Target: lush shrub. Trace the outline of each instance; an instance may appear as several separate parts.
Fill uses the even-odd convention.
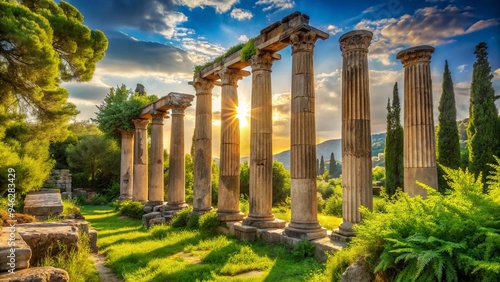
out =
[[[120,193],[120,183],[115,181],[113,181],[103,192],[104,197],[107,199],[107,202],[111,202],[119,197]]]
[[[447,174],[450,191],[449,195],[442,195],[434,189],[427,187],[428,197],[425,201],[419,196],[411,198],[405,193],[397,192],[392,201],[385,204],[386,213],[371,212],[363,208],[363,224],[356,227],[357,235],[347,249],[335,255],[335,265],[331,265],[333,280],[338,279],[345,266],[353,262],[357,257],[366,255],[368,264],[377,276],[393,281],[500,281],[500,178],[500,160],[497,159],[498,165],[493,166],[495,170],[490,178],[490,189],[488,194],[483,194],[483,184],[481,178],[476,179],[474,175],[467,171],[444,169]]]
[[[240,204],[239,202],[240,211],[246,215],[248,214],[249,210],[249,201],[248,196],[244,194],[240,194]]]
[[[254,44],[254,42],[256,38],[252,38],[243,46],[240,52],[240,59],[245,62],[250,60],[253,55],[255,55],[258,49]]]
[[[324,208],[326,203],[322,196],[320,192],[317,192],[317,208],[319,213],[321,213],[322,212]]]
[[[108,202],[107,198],[103,195],[99,194],[95,194],[88,202],[88,204],[93,205],[104,205],[108,203]]]
[[[188,218],[188,220],[186,226],[189,229],[198,229],[199,227],[199,221],[200,215],[195,213],[191,213]]]
[[[216,227],[219,225],[219,222],[217,214],[215,211],[211,211],[204,214],[199,217],[199,227],[201,231],[208,232],[214,232]]]
[[[176,213],[173,218],[171,222],[171,226],[174,227],[186,227],[188,222],[189,215],[192,209],[190,208],[186,208]]]
[[[80,207],[78,207],[78,206],[74,200],[64,199],[63,202],[63,211],[62,215],[67,216],[70,214],[80,214],[81,212]]]
[[[298,260],[301,260],[305,258],[310,258],[314,257],[315,249],[315,248],[314,244],[307,240],[302,240],[295,244],[295,245],[292,252],[293,257]]]
[[[332,215],[338,217],[342,217],[342,200],[340,196],[334,195],[333,195],[325,201],[325,207],[323,211],[324,214],[328,215]]]
[[[142,215],[144,214],[144,204],[138,201],[126,200],[118,203],[118,210],[122,216],[123,215],[137,219],[142,219]]]

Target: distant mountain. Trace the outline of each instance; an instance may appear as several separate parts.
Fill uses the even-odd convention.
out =
[[[322,155],[326,163],[330,161],[330,154],[333,152],[337,161],[340,161],[342,158],[342,143],[341,139],[333,139],[322,142],[316,145],[316,154],[318,159],[320,159]],[[379,154],[384,152],[385,140],[385,133],[381,133],[372,135],[372,156],[377,157]],[[283,163],[286,168],[290,170],[290,149],[277,154],[273,156],[273,160],[276,160]]]

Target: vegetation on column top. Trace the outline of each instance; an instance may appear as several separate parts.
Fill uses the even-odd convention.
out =
[[[441,96],[438,109],[439,110],[438,123],[436,138],[437,148],[437,161],[439,165],[455,169],[460,167],[460,148],[458,128],[456,120],[457,113],[452,78],[448,67],[448,63],[446,60],[444,70]],[[444,172],[441,168],[438,168],[439,180],[439,189],[442,193],[446,188],[446,182],[443,176]]]
[[[469,158],[469,168],[477,177],[481,172],[485,180],[489,173],[488,163],[494,162],[493,155],[500,155],[500,141],[498,137],[498,132],[500,132],[500,126],[497,108],[494,103],[499,96],[495,96],[495,92],[492,86],[492,78],[491,67],[488,61],[487,45],[484,41],[477,45],[475,50],[476,60],[473,67],[473,72],[470,93],[469,120],[467,129]]]

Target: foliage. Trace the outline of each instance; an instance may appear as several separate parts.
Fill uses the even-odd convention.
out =
[[[196,213],[190,213],[190,214],[187,221],[186,227],[189,229],[198,229],[199,227],[199,223],[200,215]]]
[[[69,120],[78,113],[74,104],[67,102],[68,92],[59,86],[61,80],[68,81],[72,80],[89,81],[92,77],[97,62],[104,57],[104,52],[107,47],[107,40],[102,32],[89,30],[83,23],[83,16],[72,6],[65,2],[56,3],[47,0],[37,1],[0,1],[0,81],[0,154],[1,162],[0,170],[4,171],[10,167],[15,168],[19,196],[39,188],[47,177],[54,163],[49,160],[48,149],[50,142],[63,140],[67,132],[66,125]],[[8,187],[4,174],[0,176],[0,187]]]
[[[219,222],[217,213],[213,210],[204,214],[199,217],[199,225],[200,231],[205,232],[215,232],[215,228],[219,225]]]
[[[249,211],[249,206],[250,208],[249,202],[249,198],[248,196],[244,194],[240,194],[239,207],[240,211],[246,215],[248,215]]]
[[[38,266],[51,266],[56,268],[60,268],[68,272],[68,274],[72,282],[99,282],[100,278],[94,262],[89,257],[90,254],[89,239],[87,234],[80,232],[78,242],[78,249],[74,249],[70,251],[64,250],[60,252],[57,256],[52,256],[48,255],[42,259]],[[65,248],[65,245],[60,245],[59,248]]]
[[[114,175],[117,177],[119,175],[120,157],[120,151],[115,142],[101,134],[97,134],[95,135],[86,135],[75,145],[69,144],[66,150],[67,157],[67,161],[71,169],[83,173],[84,180],[90,180],[90,188],[95,189],[96,187],[96,179],[103,173]]]
[[[174,227],[186,227],[188,222],[189,217],[192,210],[192,208],[185,208],[176,213],[173,218],[171,222],[171,226]]]
[[[493,165],[495,171],[490,179],[490,187],[489,194],[484,194],[482,180],[467,170],[463,171],[444,168],[451,188],[448,195],[443,195],[428,187],[428,197],[425,201],[419,196],[412,198],[401,192],[397,192],[390,202],[385,205],[385,213],[370,212],[366,209],[362,210],[363,224],[355,227],[357,235],[346,250],[340,252],[329,263],[334,263],[331,272],[334,280],[346,265],[352,263],[357,257],[366,255],[368,264],[374,271],[376,275],[390,281],[498,281],[500,277],[500,230],[497,225],[500,220],[500,186],[497,178],[500,173],[500,159],[497,158],[497,164]]]
[[[273,161],[273,165],[272,186],[273,187],[272,194],[272,200],[273,206],[285,202],[286,198],[290,196],[290,172],[284,167],[283,163],[277,161]]]
[[[329,167],[328,171],[329,171],[330,178],[338,178],[340,175],[339,171],[341,170],[338,167],[337,160],[336,162],[334,154],[332,151],[330,158]]]
[[[497,133],[500,132],[500,125],[498,121],[498,110],[495,105],[495,100],[500,96],[495,96],[495,92],[492,86],[492,78],[491,67],[488,61],[487,45],[484,41],[477,45],[475,50],[476,60],[473,67],[473,72],[470,93],[469,120],[467,129],[469,156],[469,169],[477,176],[481,173],[486,179],[489,174],[489,170],[488,163],[494,163],[493,155],[500,155],[500,140]]]
[[[101,105],[97,106],[96,118],[92,120],[98,124],[99,129],[107,135],[118,141],[121,140],[121,130],[134,131],[134,126],[132,120],[140,115],[142,109],[145,105],[158,99],[155,95],[148,96],[137,93],[133,93],[131,89],[127,89],[123,83],[120,87],[115,88],[111,88]]]
[[[249,184],[250,178],[250,168],[249,163],[250,162],[246,161],[240,164],[240,195],[246,195],[247,198],[250,195],[249,190],[250,182]]]
[[[458,128],[456,120],[456,115],[457,113],[452,80],[447,61],[445,61],[445,65],[443,77],[442,92],[438,108],[439,112],[436,139],[437,146],[436,150],[437,156],[437,161],[440,165],[455,169],[460,167],[460,148]],[[439,182],[438,189],[443,193],[446,189],[446,182],[441,168],[438,168],[439,178]]]
[[[252,56],[254,56],[257,52],[258,49],[254,44],[256,38],[252,38],[246,43],[244,45],[241,49],[240,54],[241,61],[246,62],[250,60]]]
[[[193,197],[194,177],[194,163],[193,156],[190,154],[186,154],[185,157],[185,198],[186,202],[192,203],[193,201]]]
[[[323,213],[327,215],[332,215],[338,217],[342,217],[342,198],[336,194],[326,200],[325,205],[325,209],[324,207]]]
[[[118,205],[117,209],[120,213],[122,215],[128,216],[128,217],[136,219],[142,219],[142,215],[144,214],[144,204],[138,201],[126,200],[123,201],[118,203]]]
[[[88,202],[89,205],[105,205],[109,202],[105,196],[100,194],[95,194]]]
[[[319,175],[323,175],[325,171],[325,164],[324,160],[323,155],[321,155],[320,162],[319,171]]]
[[[384,181],[385,179],[386,172],[385,171],[385,167],[379,166],[375,166],[372,170],[373,179],[376,181]]]
[[[114,200],[118,199],[118,198],[120,195],[120,183],[117,181],[113,181],[102,193],[102,194],[105,198],[107,203],[111,202]]]
[[[12,222],[9,221],[12,220],[16,220],[16,224],[26,223],[35,222],[37,221],[35,217],[31,215],[27,214],[19,213],[15,213],[15,218],[11,218],[9,213],[7,212],[9,208],[2,208],[0,211],[0,226],[9,227],[11,226]]]
[[[245,45],[244,43],[240,43],[231,47],[223,54],[217,57],[213,60],[205,63],[206,64],[200,65],[196,65],[194,68],[194,73],[196,74],[200,73],[203,69],[207,68],[215,64],[216,63],[220,62],[227,58],[236,52],[241,50],[244,46]]]
[[[63,202],[63,210],[62,214],[63,216],[67,216],[71,214],[80,214],[81,212],[80,208],[76,203],[76,201],[67,199],[65,199],[61,202]]]
[[[403,127],[401,126],[400,117],[401,108],[397,83],[395,83],[393,91],[393,96],[392,107],[390,103],[390,99],[388,99],[387,110],[387,129],[384,154],[385,158],[386,190],[389,195],[393,195],[398,187],[403,187],[403,143],[404,145],[403,136]]]
[[[301,260],[305,258],[310,258],[314,257],[315,249],[315,248],[314,244],[307,240],[301,240],[296,244],[294,245],[292,254],[295,259],[300,260]]]
[[[212,203],[213,204],[218,202],[218,196],[219,176],[219,167],[214,159],[213,161],[212,159],[212,168],[211,183]]]

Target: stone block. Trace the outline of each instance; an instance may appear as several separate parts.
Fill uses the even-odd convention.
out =
[[[56,268],[49,266],[43,267],[37,267],[20,270],[13,273],[6,273],[0,274],[0,281],[3,282],[69,282],[69,275],[65,270]]]
[[[257,239],[259,239],[272,244],[280,244],[282,239],[282,237],[283,229],[257,229],[256,235]]]
[[[240,221],[243,219],[244,215],[244,214],[240,212],[241,213],[218,213],[218,220],[224,222],[236,221]]]
[[[366,264],[365,258],[364,257],[360,257],[357,261],[349,266],[342,275],[341,280],[341,282],[368,282],[376,280],[372,272],[368,267]]]
[[[283,220],[279,219],[275,219],[271,221],[248,221],[244,220],[243,223],[246,225],[252,226],[261,229],[265,229],[274,228],[272,229],[279,228],[285,228],[286,222]]]
[[[216,232],[220,234],[229,235],[229,228],[227,227],[221,226],[217,226],[215,230]]]
[[[30,264],[29,263],[32,253],[31,249],[17,232],[15,233],[11,233],[10,227],[3,227],[0,236],[0,271],[7,271],[10,269],[15,268],[16,270],[28,268]],[[9,244],[9,241],[11,234],[15,235],[14,236],[14,241],[10,241],[15,243],[15,245]],[[15,262],[11,261],[10,255],[15,254]],[[14,252],[10,252],[13,248]]]
[[[151,206],[145,205],[145,206],[143,210],[145,214],[146,212],[146,214],[151,212],[153,211],[153,207]]]
[[[58,215],[63,212],[63,206],[62,201],[61,194],[53,191],[51,191],[56,189],[48,189],[50,190],[29,193],[25,198],[25,205],[23,211],[24,213],[36,216],[40,216],[45,217],[51,215]]]
[[[155,225],[165,224],[166,223],[166,219],[163,217],[158,217],[151,219],[149,222],[149,227],[151,227]]]
[[[92,253],[98,253],[97,238],[97,231],[95,230],[89,230],[88,236],[89,238],[89,246]]]
[[[314,255],[316,259],[317,260],[321,262],[326,262],[327,258],[327,254],[331,254],[344,248],[340,244],[336,244],[331,241],[330,238],[326,237],[321,239],[320,239],[312,241],[312,242],[315,246],[315,253]]]
[[[165,206],[163,205],[157,205],[153,206],[153,212],[163,212],[161,211],[165,210]]]
[[[150,212],[152,213],[144,214],[142,217],[143,225],[145,228],[149,228],[150,226],[150,221],[151,219],[161,217],[161,213],[159,212]]]
[[[305,240],[312,240],[319,239],[323,238],[327,236],[327,232],[325,228],[320,228],[316,230],[306,230],[298,229],[287,227],[285,230],[286,237],[287,236]]]
[[[257,230],[255,227],[244,225],[243,226],[240,222],[234,224],[234,228],[235,236],[243,241],[254,241],[256,238],[256,234]]]

